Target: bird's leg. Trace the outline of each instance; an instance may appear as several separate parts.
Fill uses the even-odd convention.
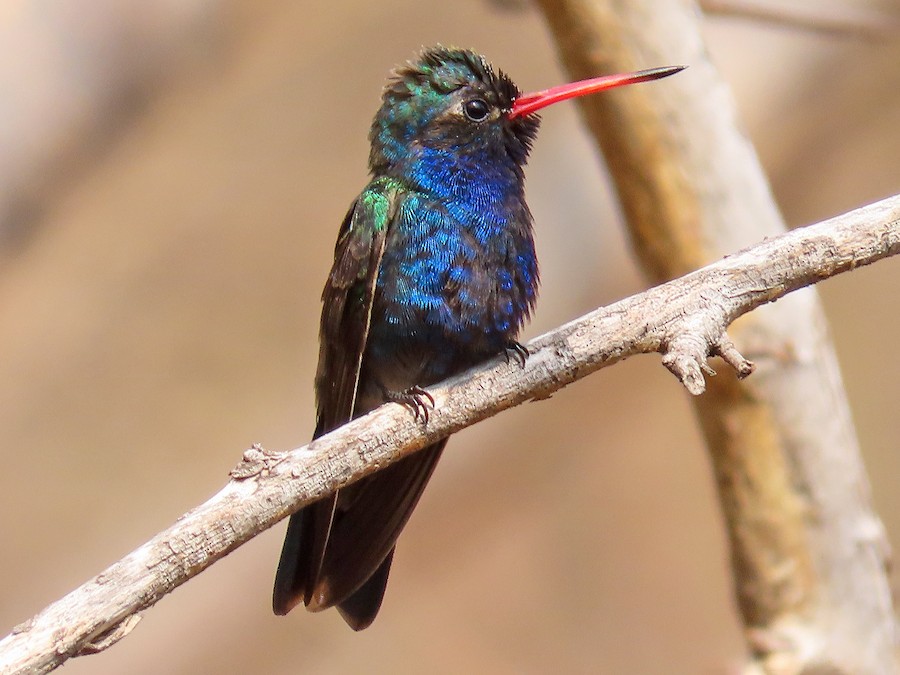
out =
[[[504,355],[508,364],[511,356],[518,362],[520,366],[524,368],[527,359],[530,353],[527,347],[515,340],[509,340],[504,346]]]
[[[429,420],[429,408],[433,409],[435,405],[435,401],[432,395],[420,386],[416,385],[399,392],[390,390],[383,386],[382,389],[386,401],[393,402],[403,405],[412,411],[416,420],[421,418],[426,425]]]

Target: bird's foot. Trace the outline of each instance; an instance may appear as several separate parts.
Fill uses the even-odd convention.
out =
[[[520,366],[524,368],[527,359],[530,353],[527,347],[515,340],[510,340],[504,347],[504,355],[508,364],[510,361],[510,356],[518,362]]]
[[[416,420],[422,419],[425,424],[428,424],[430,409],[435,408],[435,401],[432,395],[420,386],[416,385],[409,388],[403,391],[397,392],[386,390],[384,392],[385,396],[388,401],[397,403],[403,405],[412,411]]]

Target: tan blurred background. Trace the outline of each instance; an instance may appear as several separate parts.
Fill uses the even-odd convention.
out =
[[[287,0],[172,0],[153,2],[11,0],[0,7],[0,487],[0,634],[80,584],[219,489],[244,448],[257,441],[274,450],[302,445],[311,433],[319,296],[340,218],[366,179],[367,130],[388,69],[435,41],[477,48],[529,90],[564,80],[540,15],[524,6],[468,0],[449,3],[344,1],[316,8]],[[456,436],[401,542],[382,614],[370,630],[354,635],[334,612],[275,618],[268,605],[283,527],[266,533],[163,600],[126,639],[106,653],[69,662],[67,673],[517,672],[716,673],[740,661],[743,648],[730,590],[726,549],[710,472],[686,395],[654,357],[642,357],[603,371],[545,401],[511,411]],[[710,50],[732,86],[790,225],[806,224],[900,190],[900,48],[889,43],[843,40],[717,17],[706,22]],[[549,110],[527,174],[544,281],[541,301],[526,338],[646,286],[631,260],[604,172],[571,104]],[[878,506],[894,543],[899,542],[900,380],[893,352],[900,327],[900,263],[890,260],[821,285]]]

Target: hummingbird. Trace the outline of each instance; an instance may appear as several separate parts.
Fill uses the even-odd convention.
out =
[[[501,353],[524,364],[529,352],[515,338],[535,305],[539,278],[530,213],[524,195],[524,167],[541,121],[536,111],[554,103],[615,87],[665,77],[683,69],[678,66],[600,77],[523,95],[510,78],[473,51],[439,46],[424,50],[416,59],[396,69],[385,88],[370,130],[369,183],[351,205],[339,230],[332,267],[323,292],[318,366],[315,381],[318,437],[389,401],[405,404],[425,424],[434,401],[424,388]],[[397,541],[447,444],[446,438],[304,508],[290,517],[274,584],[273,610],[281,616],[302,602],[311,612],[335,607],[353,630],[368,628],[380,610]]]

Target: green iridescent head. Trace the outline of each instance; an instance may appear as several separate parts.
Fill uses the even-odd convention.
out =
[[[436,47],[424,51],[416,60],[397,69],[383,92],[382,104],[374,120],[370,133],[371,148],[370,169],[376,173],[409,161],[426,149],[451,151],[459,155],[484,155],[485,150],[502,153],[518,165],[525,164],[532,140],[538,131],[539,117],[533,114],[510,119],[509,113],[520,92],[510,78],[500,71],[495,71],[483,57],[469,50]]]

